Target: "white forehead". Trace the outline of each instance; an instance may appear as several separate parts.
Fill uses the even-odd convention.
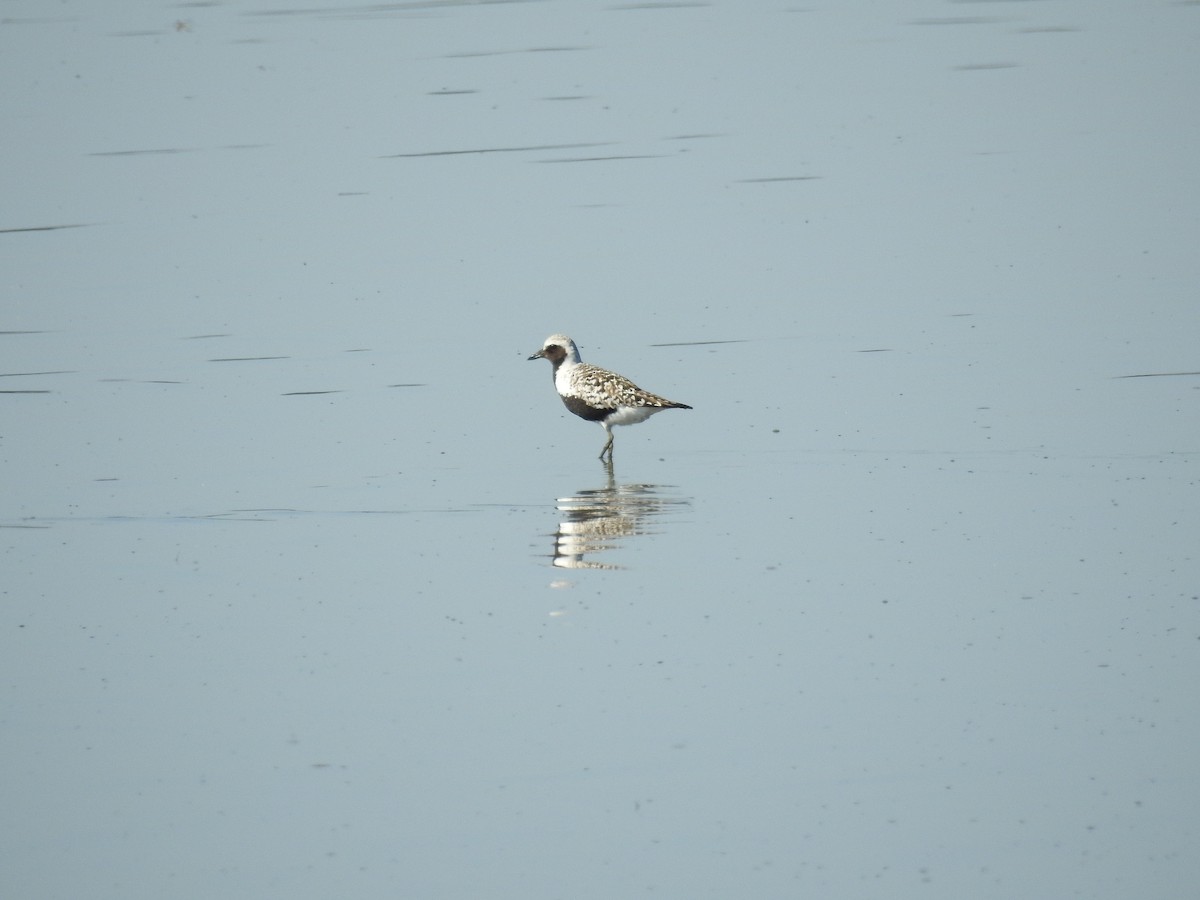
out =
[[[582,361],[577,347],[574,341],[569,337],[563,334],[554,334],[547,338],[543,345],[543,350],[556,345],[565,348],[567,358],[574,363],[578,363]]]

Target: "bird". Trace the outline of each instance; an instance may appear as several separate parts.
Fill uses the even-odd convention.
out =
[[[689,405],[671,401],[642,389],[626,377],[582,361],[575,341],[563,334],[553,334],[545,340],[540,350],[530,356],[528,360],[543,358],[551,361],[555,387],[566,408],[574,414],[586,420],[598,422],[604,429],[608,437],[599,457],[611,463],[613,446],[612,426],[636,424],[665,409],[693,409]]]

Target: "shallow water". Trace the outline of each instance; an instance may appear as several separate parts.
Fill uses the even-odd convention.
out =
[[[1198,600],[1196,208],[1194,91],[1200,6],[1052,3],[770,5],[537,3],[280,6],[126,3],[118,10],[14,0],[0,28],[5,134],[0,242],[6,299],[0,324],[3,599],[0,634],[4,896],[135,897],[939,897],[1186,896],[1196,882]],[[691,406],[618,431],[612,470],[595,460],[605,435],[562,410],[544,363],[525,360],[554,331],[571,333],[585,357]]]

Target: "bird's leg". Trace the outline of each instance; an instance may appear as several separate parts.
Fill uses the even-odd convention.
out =
[[[598,459],[604,460],[607,454],[608,459],[611,461],[612,457],[613,441],[613,433],[606,427],[605,429],[608,436],[607,440]]]

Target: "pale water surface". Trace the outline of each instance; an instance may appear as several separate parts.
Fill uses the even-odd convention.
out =
[[[0,560],[0,896],[18,898],[859,898],[1186,898],[1200,880],[1200,559],[1200,350],[1199,5],[1187,2],[648,3],[193,3],[9,0],[0,6],[0,285]],[[585,357],[691,406],[617,432],[614,469],[597,462],[603,431],[567,415],[552,392],[548,364],[525,359],[557,330],[575,336]]]

